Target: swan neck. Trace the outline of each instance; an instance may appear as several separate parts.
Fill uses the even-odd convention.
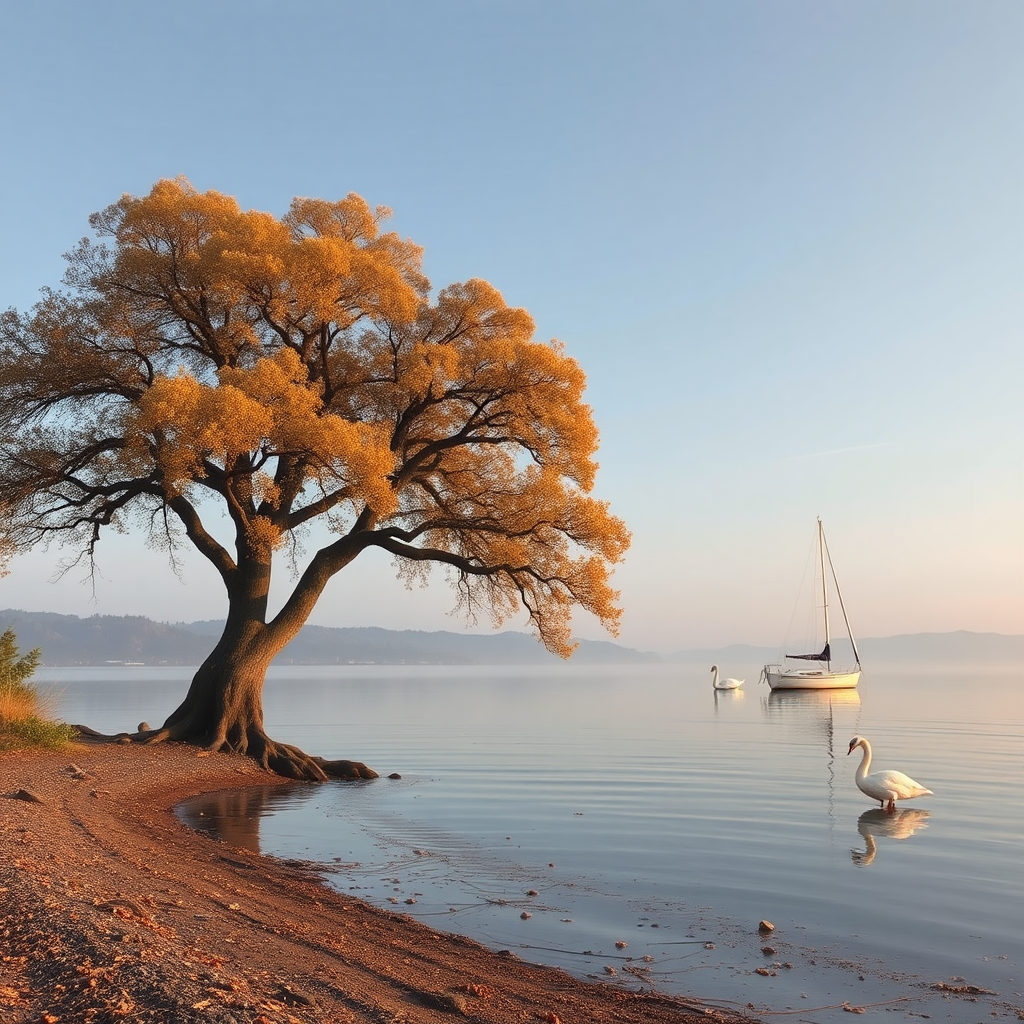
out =
[[[870,746],[867,740],[862,740],[860,744],[863,751],[862,761],[857,773],[857,777],[863,779],[868,773],[871,761],[872,754]]]

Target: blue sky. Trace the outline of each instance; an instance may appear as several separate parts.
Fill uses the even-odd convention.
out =
[[[1024,6],[1016,0],[637,2],[311,2],[39,2],[0,9],[0,129],[7,154],[0,180],[0,305],[26,308],[63,273],[61,254],[88,231],[88,213],[175,174],[280,215],[295,194],[339,198],[351,191],[394,210],[391,227],[422,245],[433,286],[481,276],[535,316],[540,337],[558,337],[584,366],[602,441],[598,491],[631,526],[635,542],[617,577],[625,609],[621,643],[653,650],[783,641],[817,514],[823,517],[855,629],[862,636],[959,629],[1024,633],[1024,131]],[[224,600],[212,571],[190,560],[179,583],[159,555],[128,536],[108,540],[95,593],[75,575],[51,584],[57,552],[23,555],[0,585],[0,606],[84,614],[138,614],[171,621],[220,616]],[[367,559],[335,579],[313,617],[318,624],[461,629],[441,575],[424,591],[405,591],[385,559]],[[602,635],[584,618],[580,635]]]

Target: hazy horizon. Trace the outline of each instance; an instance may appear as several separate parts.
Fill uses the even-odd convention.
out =
[[[183,173],[198,187],[233,194],[243,207],[283,213],[294,195],[339,199],[351,191],[395,211],[388,227],[424,247],[424,268],[435,288],[481,276],[535,317],[538,338],[558,337],[583,368],[602,443],[596,492],[633,530],[633,546],[615,577],[625,611],[618,643],[660,653],[741,643],[777,647],[789,634],[816,518],[822,516],[854,630],[860,638],[927,632],[1024,633],[1024,422],[1021,282],[1024,278],[1024,138],[1015,126],[1024,102],[1024,7],[1015,2],[839,5],[678,2],[484,5],[465,0],[374,7],[349,0],[248,7],[183,0],[173,10],[113,0],[90,6],[58,1],[8,8],[0,44],[0,128],[23,157],[8,162],[0,189],[0,224],[5,242],[0,308],[27,309],[63,275],[62,253],[88,232],[89,213]],[[164,623],[224,617],[221,580],[194,554],[180,558],[180,578],[136,535],[102,538],[95,594],[78,569],[50,584],[64,553],[36,551],[19,557],[0,584],[0,605],[72,614],[139,614]],[[333,580],[309,621],[315,625],[463,631],[441,570],[426,590],[406,590],[384,555],[369,551]],[[339,60],[274,61],[301,22],[316,40],[338,40]],[[610,639],[585,616],[573,625],[580,637]],[[280,603],[289,572],[282,562],[273,594]],[[502,628],[525,630],[523,615]]]
[[[857,637],[860,651],[877,654],[877,648],[881,647],[902,657],[924,652],[941,657],[953,653],[976,660],[980,653],[986,661],[997,658],[1008,642],[1024,640],[1024,632],[1008,633],[956,630],[948,631]],[[40,622],[23,620],[19,616],[55,615],[71,617],[84,624],[93,616],[108,617],[121,621],[139,618],[154,625],[209,638],[219,637],[222,619],[178,620],[155,620],[137,613],[118,615],[97,612],[87,615],[10,607],[0,609],[0,631],[11,627],[18,636],[20,648],[25,649],[39,645],[43,651],[43,664],[48,664],[47,651],[52,652],[55,624],[46,625],[46,639],[39,634]],[[741,641],[715,646],[684,647],[658,651],[648,648],[635,648],[607,638],[577,638],[583,645],[604,643],[621,647],[640,655],[671,660],[725,656],[740,658],[773,659],[782,654],[783,647],[778,644],[753,644]],[[515,628],[473,633],[451,629],[421,630],[414,627],[392,627],[377,625],[324,627],[314,623],[306,623],[315,629],[383,630],[401,637],[407,632],[428,637],[486,637],[511,634],[533,642],[541,650],[539,643],[529,631]],[[834,645],[834,656],[838,661],[849,660],[847,642],[844,637]],[[124,638],[114,634],[106,640],[124,643]],[[98,634],[90,633],[89,640],[103,643]],[[66,647],[69,638],[64,637],[57,645]],[[141,643],[152,642],[153,637],[142,636]],[[986,647],[977,646],[980,640],[986,640]],[[994,640],[1001,641],[994,649],[991,645]],[[1015,660],[1019,653],[1015,651],[1010,654]],[[152,658],[152,650],[144,656]],[[138,652],[133,640],[132,650]],[[579,650],[570,663],[580,655]]]

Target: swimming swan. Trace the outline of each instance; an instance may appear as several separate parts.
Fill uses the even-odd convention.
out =
[[[926,795],[933,795],[932,791],[923,787],[908,776],[898,771],[886,770],[873,773],[868,775],[872,754],[870,743],[864,737],[856,736],[850,741],[848,755],[858,746],[863,748],[863,756],[861,764],[856,773],[856,784],[863,793],[876,800],[890,812],[894,812],[896,799],[904,800]]]
[[[730,678],[720,680],[718,674],[719,670],[717,665],[713,665],[710,670],[713,674],[713,689],[726,690],[735,689],[742,686],[745,680]]]

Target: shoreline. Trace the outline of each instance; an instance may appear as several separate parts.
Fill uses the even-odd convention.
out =
[[[559,969],[535,965],[329,889],[312,865],[267,857],[211,839],[180,824],[172,809],[184,799],[210,792],[295,783],[263,771],[248,758],[202,751],[190,746],[81,743],[62,752],[32,751],[0,754],[0,888],[4,945],[0,968],[0,1016],[11,1024],[34,1024],[39,1021],[91,1024],[111,1020],[285,1024],[439,1024],[459,1018],[493,1024],[514,1022],[652,1024],[750,1021],[749,1017],[692,1000],[580,980]]]

